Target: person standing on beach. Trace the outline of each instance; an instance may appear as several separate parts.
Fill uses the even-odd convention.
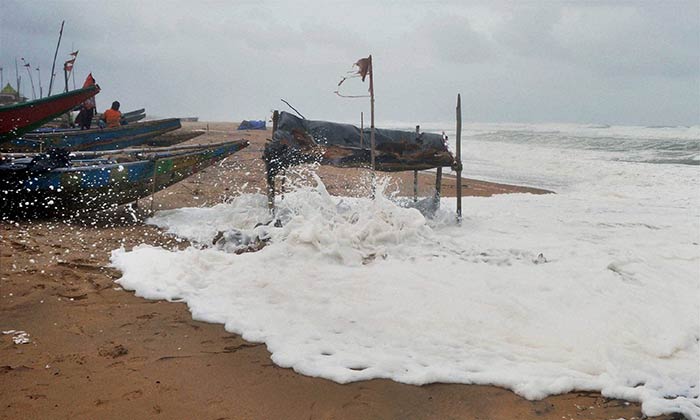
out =
[[[111,108],[105,111],[100,119],[105,123],[107,128],[112,128],[121,126],[121,120],[122,114],[119,110],[121,104],[117,101],[113,101]]]
[[[84,104],[80,106],[80,110],[75,120],[75,124],[82,130],[90,129],[95,112],[95,107],[89,107]]]

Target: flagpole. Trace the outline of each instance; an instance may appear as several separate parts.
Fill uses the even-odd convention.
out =
[[[19,74],[18,65],[17,59],[15,57],[15,65],[16,75],[17,89],[18,99],[21,98],[20,87],[20,82],[21,78]]]
[[[62,21],[62,23],[59,35],[57,46],[56,48],[52,66],[48,95],[46,96],[51,96],[53,82],[55,75],[55,65],[60,44],[64,27],[65,21]]]
[[[22,58],[22,60],[25,64],[24,65],[28,73],[29,79],[30,77],[30,82],[32,89],[32,95],[33,99],[36,99],[36,95],[35,88],[33,82],[33,78],[31,72],[31,65]]]
[[[36,70],[38,73],[38,78],[40,93],[40,98],[43,98],[43,89],[41,81],[41,77],[40,70],[39,66],[37,66]]]
[[[68,92],[69,88],[68,90],[68,71],[64,63],[64,72],[65,88],[65,92]]]

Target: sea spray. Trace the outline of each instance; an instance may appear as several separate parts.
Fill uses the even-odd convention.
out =
[[[208,246],[217,232],[233,228],[253,231],[257,223],[271,220],[264,195],[245,194],[212,208],[184,209],[158,213],[151,222],[200,245],[177,251],[148,246],[113,251],[112,263],[124,273],[118,284],[148,299],[186,300],[194,319],[224,324],[227,331],[240,334],[247,340],[266,343],[276,364],[310,375],[343,382],[385,377],[407,383],[455,382],[500,385],[532,399],[573,390],[599,390],[606,396],[642,401],[646,415],[676,411],[697,418],[699,336],[697,267],[700,260],[693,232],[682,227],[690,219],[687,209],[676,204],[648,206],[634,195],[600,194],[586,202],[574,194],[536,196],[527,194],[465,199],[466,216],[461,227],[451,222],[452,199],[443,199],[443,209],[432,222],[415,210],[401,207],[380,193],[375,199],[330,196],[318,179],[315,184],[291,188],[277,204],[282,227],[267,227],[269,244],[257,252],[238,255]]]

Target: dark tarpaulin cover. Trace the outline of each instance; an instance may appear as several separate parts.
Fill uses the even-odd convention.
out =
[[[243,120],[240,124],[238,128],[238,130],[264,130],[266,129],[266,125],[265,121],[261,120]]]
[[[361,139],[361,131],[357,126],[321,121],[304,120],[286,112],[280,112],[278,126],[271,141],[266,144],[263,157],[266,163],[269,175],[273,176],[283,168],[304,163],[315,163],[343,167],[371,167],[370,136],[370,128],[365,128]],[[455,158],[449,151],[445,140],[442,135],[430,133],[420,133],[417,137],[415,132],[381,129],[375,129],[376,154],[375,159],[376,169],[382,171],[422,170],[437,167],[453,166]]]

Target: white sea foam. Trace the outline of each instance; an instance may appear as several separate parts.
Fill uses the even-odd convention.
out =
[[[678,412],[698,419],[700,368],[700,203],[697,187],[700,183],[697,167],[680,165],[649,165],[604,159],[597,152],[471,141],[464,156],[484,164],[467,166],[467,171],[504,181],[542,184],[557,189],[558,195],[516,195],[464,199],[465,219],[460,227],[453,222],[454,199],[442,199],[442,209],[433,220],[426,220],[417,210],[401,208],[380,194],[376,200],[330,197],[322,184],[298,189],[279,202],[283,228],[255,224],[268,221],[264,196],[243,194],[231,202],[206,209],[183,209],[158,213],[151,222],[189,240],[209,245],[217,231],[235,228],[247,235],[269,238],[269,245],[258,252],[238,255],[213,248],[190,247],[177,252],[148,246],[113,251],[112,263],[124,273],[119,285],[149,299],[185,300],[195,319],[218,323],[252,341],[265,342],[276,364],[307,374],[343,382],[385,377],[408,383],[453,382],[502,385],[530,399],[573,390],[599,390],[606,396],[642,401],[645,415]]]

